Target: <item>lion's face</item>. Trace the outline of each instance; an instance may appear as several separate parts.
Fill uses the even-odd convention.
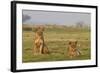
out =
[[[44,31],[44,27],[43,26],[40,26],[36,27],[35,31],[38,32],[43,32]]]
[[[76,48],[77,44],[77,41],[69,41],[69,45],[74,48]]]

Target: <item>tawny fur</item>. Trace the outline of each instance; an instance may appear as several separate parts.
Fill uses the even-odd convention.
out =
[[[44,41],[43,30],[44,32],[44,27],[40,26],[41,27],[37,27],[35,31],[34,46],[33,50],[34,54],[45,54],[49,53],[49,51]]]
[[[68,56],[71,58],[76,57],[78,55],[77,46],[77,41],[75,40],[70,40],[68,44]]]

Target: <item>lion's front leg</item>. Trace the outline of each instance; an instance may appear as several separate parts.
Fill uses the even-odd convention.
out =
[[[39,50],[39,54],[42,54],[43,47],[44,47],[43,43],[41,43]]]
[[[36,55],[38,54],[38,47],[35,43],[33,50],[33,54]]]

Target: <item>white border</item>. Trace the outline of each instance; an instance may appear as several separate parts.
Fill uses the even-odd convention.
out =
[[[96,48],[95,42],[96,44],[95,39],[96,38],[95,35],[96,31],[95,30],[96,21],[95,18],[96,20],[95,15],[96,15],[95,11],[96,13],[95,9],[91,8],[87,8],[75,7],[66,7],[52,6],[36,5],[21,4],[17,4],[17,16],[16,14],[17,18],[17,42],[16,40],[17,45],[16,49],[17,55],[16,59],[17,63],[17,70],[28,69],[32,69],[45,68],[60,67],[65,67],[78,66],[93,65],[95,65],[96,62],[95,61],[96,57],[95,59],[96,51],[96,50],[95,46]],[[33,10],[39,10],[54,11],[59,11],[74,12],[82,12],[91,13],[91,43],[92,41],[91,46],[91,60],[84,60],[78,61],[80,60],[74,61],[64,61],[48,62],[40,62],[36,63],[38,62],[32,63],[22,63],[22,9]]]

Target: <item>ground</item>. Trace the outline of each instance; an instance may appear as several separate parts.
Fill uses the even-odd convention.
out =
[[[56,27],[58,26],[54,27],[55,26],[51,27],[46,27],[44,32],[44,36],[45,42],[48,47],[48,49],[49,49],[51,53],[50,54],[46,54],[38,55],[34,56],[32,50],[34,46],[34,29],[36,28],[32,27],[33,30],[28,30],[30,31],[24,30],[23,31],[23,43],[22,41],[23,46],[22,61],[25,62],[34,62],[49,61],[60,61],[67,60],[65,61],[70,60],[83,60],[90,59],[91,57],[90,52],[91,50],[90,45],[91,47],[90,42],[91,42],[90,39],[90,29],[86,28],[82,28],[70,27]],[[73,58],[72,59],[67,56],[67,52],[68,40],[71,40],[69,39],[74,39],[78,41],[78,45],[81,45],[78,47],[82,53],[83,54],[77,57]]]

